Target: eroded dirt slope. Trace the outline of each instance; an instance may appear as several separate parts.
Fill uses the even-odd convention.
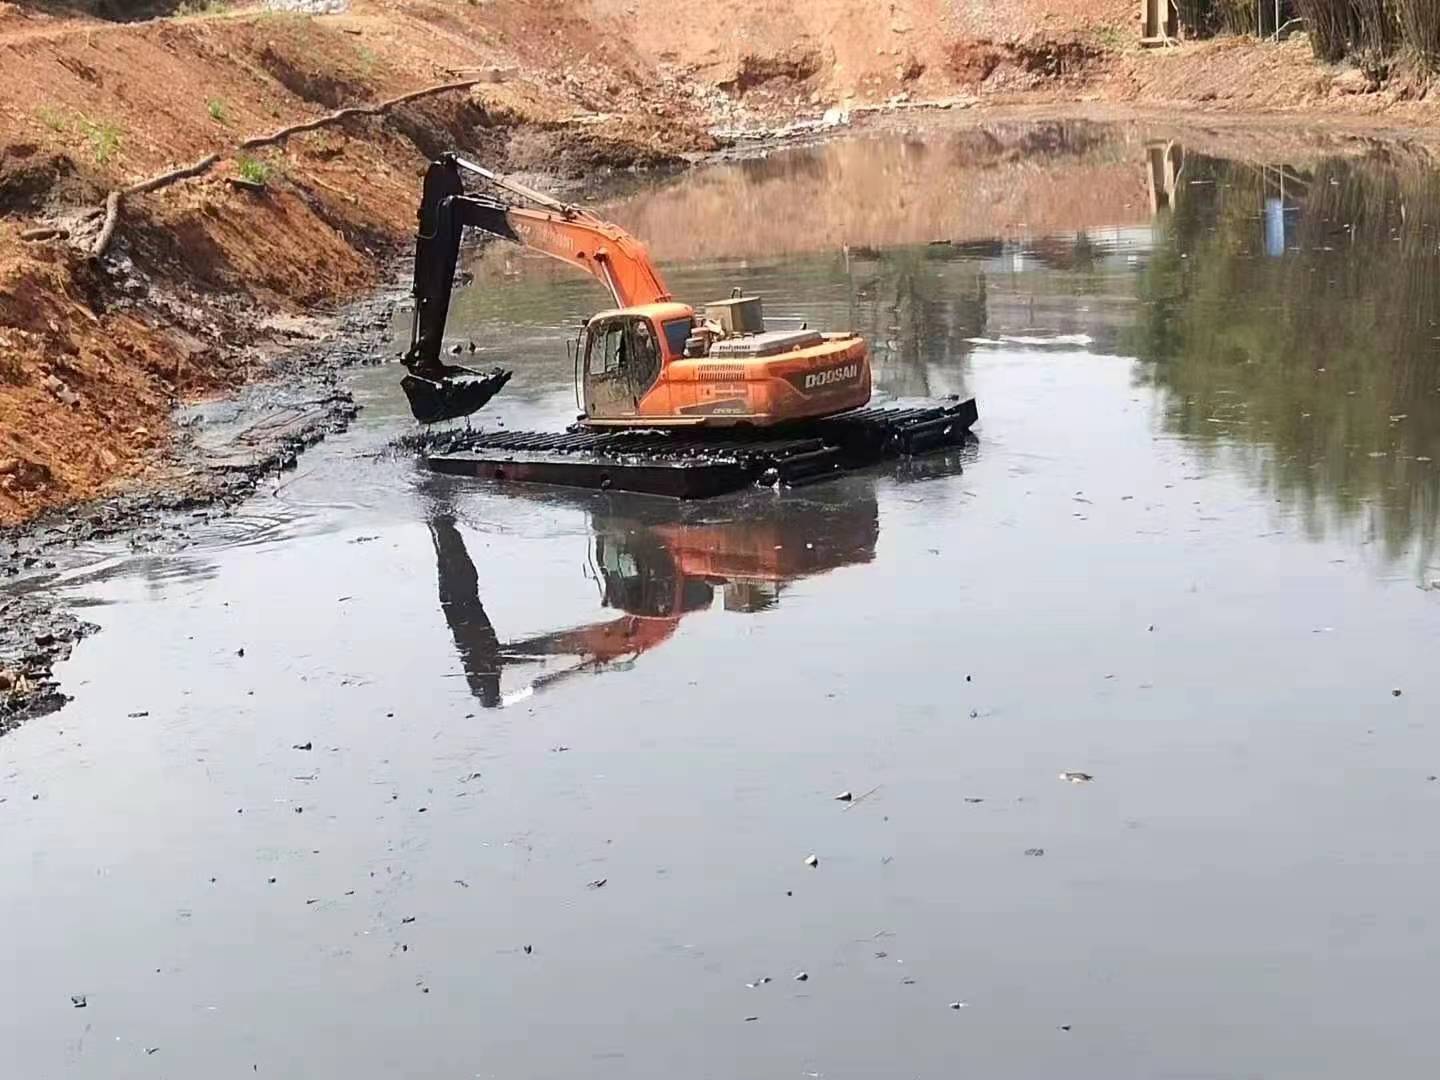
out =
[[[167,432],[167,415],[174,400],[231,386],[255,372],[259,355],[236,346],[275,339],[269,315],[310,311],[368,288],[411,231],[418,177],[428,156],[456,146],[507,168],[578,174],[602,165],[663,162],[713,145],[686,103],[668,92],[665,78],[630,54],[612,56],[592,42],[588,23],[551,13],[542,42],[528,32],[543,4],[516,0],[485,5],[482,15],[453,4],[358,5],[347,15],[319,18],[260,12],[129,25],[56,21],[9,8],[0,20],[0,521],[21,519],[39,508],[88,496],[143,470]],[[468,80],[482,84],[293,138],[280,147],[241,155],[239,141],[351,105],[377,102],[427,86]],[[212,154],[221,159],[211,173],[125,200],[116,242],[103,262],[85,257],[101,219],[76,217],[103,204],[105,193]],[[240,189],[228,182],[241,175],[263,181],[264,190]],[[36,228],[61,228],[70,234],[35,238]]]

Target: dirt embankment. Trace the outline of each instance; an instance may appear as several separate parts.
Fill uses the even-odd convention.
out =
[[[0,522],[20,520],[45,507],[90,496],[146,469],[168,437],[168,414],[175,401],[233,387],[265,369],[263,346],[285,343],[286,316],[311,312],[370,288],[412,230],[419,173],[428,157],[452,147],[512,169],[578,174],[599,166],[662,163],[714,146],[691,106],[672,93],[667,78],[620,47],[594,43],[590,24],[563,14],[538,17],[542,3],[498,1],[475,8],[450,4],[355,5],[348,14],[320,18],[258,11],[128,25],[51,19],[0,4]],[[376,116],[358,116],[251,151],[236,150],[241,141],[350,106],[378,103],[425,87],[471,81],[478,85],[420,98]],[[218,159],[203,175],[124,199],[115,236],[103,259],[90,258],[107,193],[212,155]]]
[[[603,168],[675,163],[717,147],[716,133],[878,102],[1179,101],[1214,109],[1287,109],[1315,105],[1355,113],[1427,109],[1423,89],[1379,91],[1310,61],[1302,41],[1278,46],[1211,43],[1156,54],[1135,49],[1132,0],[1022,0],[1009,6],[927,0],[574,0],[355,0],[322,17],[213,2],[204,14],[119,24],[0,2],[0,524],[110,490],[151,470],[171,438],[169,415],[176,402],[235,387],[268,371],[268,358],[294,334],[294,316],[322,309],[373,287],[410,233],[420,170],[437,151],[455,147],[507,170],[580,178]],[[243,142],[355,106],[375,107],[426,87],[467,84],[242,150]],[[93,256],[107,194],[129,187],[103,258]],[[135,184],[214,156],[196,176],[140,193]],[[1053,193],[1034,176],[1037,221]],[[666,225],[656,221],[654,241],[663,249]]]

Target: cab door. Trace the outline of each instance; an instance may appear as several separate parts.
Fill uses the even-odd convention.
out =
[[[638,315],[617,315],[592,323],[586,336],[584,365],[582,369],[585,415],[595,419],[612,419],[639,415],[640,402],[659,380],[662,362],[659,345],[649,319]]]

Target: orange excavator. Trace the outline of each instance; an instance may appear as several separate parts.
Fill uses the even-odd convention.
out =
[[[789,329],[767,329],[760,297],[736,296],[706,305],[703,312],[673,299],[641,243],[617,226],[450,153],[433,162],[425,176],[416,245],[412,338],[403,362],[410,371],[401,381],[416,419],[427,423],[468,415],[484,405],[511,377],[506,370],[483,373],[441,361],[451,291],[464,229],[470,227],[529,247],[590,273],[608,288],[616,306],[587,320],[575,350],[575,378],[584,409],[578,423],[588,428],[763,427],[832,415],[867,404],[872,389],[867,344],[854,333],[821,333],[803,325]],[[485,195],[465,192],[461,171],[480,177],[492,190]]]

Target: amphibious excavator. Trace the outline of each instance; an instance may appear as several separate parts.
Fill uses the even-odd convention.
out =
[[[736,296],[706,305],[702,311],[674,300],[642,244],[618,226],[450,153],[431,164],[424,179],[415,257],[413,327],[402,384],[416,419],[427,423],[468,415],[484,405],[510,379],[509,371],[478,372],[442,361],[444,334],[463,231],[467,227],[529,247],[587,272],[607,287],[616,306],[588,318],[575,346],[575,378],[584,409],[577,423],[591,429],[771,427],[845,412],[866,405],[871,395],[871,373],[866,342],[853,333],[822,333],[804,326],[769,329],[759,296]],[[477,177],[487,191],[467,193],[461,172]]]

